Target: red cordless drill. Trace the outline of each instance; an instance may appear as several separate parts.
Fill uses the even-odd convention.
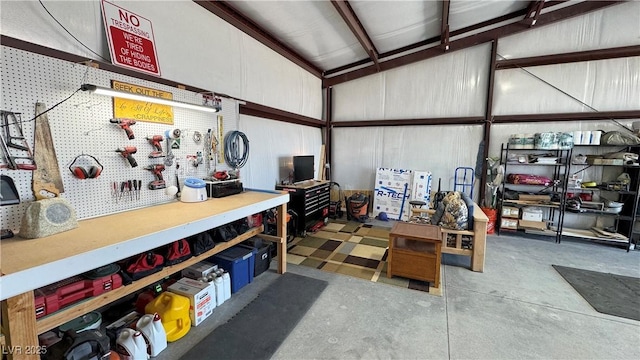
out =
[[[165,139],[162,135],[155,135],[151,137],[146,137],[146,138],[152,145],[155,149],[157,151],[152,151],[149,156],[149,158],[156,158],[164,156],[162,152],[161,142]]]
[[[163,178],[162,173],[165,169],[165,166],[162,164],[155,164],[153,165],[149,165],[145,167],[145,169],[150,171],[155,175],[156,179],[156,180],[150,182],[148,186],[150,190],[154,190],[166,188],[166,184]]]
[[[128,147],[124,147],[124,149],[117,149],[116,152],[119,152],[122,156],[128,160],[131,167],[137,167],[138,165],[136,161],[131,154],[135,154],[137,152],[137,148],[133,146],[126,146]]]
[[[125,132],[127,136],[130,140],[135,138],[134,134],[130,127],[136,123],[136,121],[132,119],[116,118],[110,120],[111,123],[118,124]]]

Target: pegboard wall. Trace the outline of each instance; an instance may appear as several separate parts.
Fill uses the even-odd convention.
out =
[[[148,184],[156,178],[152,172],[145,169],[147,165],[164,164],[166,169],[161,173],[168,186],[179,184],[188,176],[205,178],[215,171],[229,170],[224,161],[222,150],[224,139],[219,137],[218,129],[224,134],[238,129],[238,101],[222,98],[222,112],[210,113],[173,107],[173,125],[137,121],[132,127],[135,138],[130,140],[119,126],[108,121],[113,118],[113,98],[77,90],[86,83],[109,88],[113,80],[170,92],[175,100],[197,104],[204,102],[202,95],[188,91],[130,77],[17,49],[1,46],[1,74],[2,86],[0,106],[2,110],[20,113],[22,131],[30,148],[34,150],[35,108],[37,102],[44,103],[47,109],[63,100],[47,114],[64,189],[61,196],[67,199],[75,209],[78,220],[174,201],[176,197],[166,194],[165,189],[150,190]],[[24,170],[10,170],[3,152],[0,161],[0,174],[11,177],[19,193],[21,204],[0,207],[2,227],[18,231],[26,205],[35,200],[32,188],[33,171]],[[166,133],[171,133],[176,129],[180,129],[179,148],[171,150],[174,156],[172,163],[165,162],[167,157],[149,158],[149,154],[155,150],[146,138],[155,135],[163,135],[162,151],[165,155],[168,149]],[[91,155],[98,160],[103,169],[97,178],[79,179],[69,169],[71,164],[89,169],[93,166],[101,167],[89,156],[78,155]],[[207,162],[205,137],[209,131],[216,136],[218,143],[218,156]],[[133,156],[139,165],[135,168],[115,150],[134,145],[138,150]],[[129,180],[141,180],[142,184],[140,191],[121,192],[121,183]],[[202,155],[202,162],[196,166],[199,151]],[[202,136],[198,142],[196,131]],[[5,134],[5,127],[0,130]]]

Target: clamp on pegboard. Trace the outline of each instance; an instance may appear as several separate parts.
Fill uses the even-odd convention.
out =
[[[208,106],[215,108],[219,113],[222,109],[221,102],[221,98],[212,93],[202,93],[203,101],[203,105]]]

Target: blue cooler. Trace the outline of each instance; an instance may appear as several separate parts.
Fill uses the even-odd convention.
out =
[[[237,246],[235,246],[213,256],[211,259],[223,269],[229,272],[231,280],[231,292],[232,294],[238,291],[253,280],[254,276],[254,267],[255,261],[253,249]]]

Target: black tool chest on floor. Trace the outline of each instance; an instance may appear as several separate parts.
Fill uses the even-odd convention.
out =
[[[298,185],[277,185],[275,189],[286,191],[290,194],[290,200],[288,204],[288,208],[294,211],[298,215],[296,227],[297,231],[297,235],[306,235],[306,231],[320,221],[322,221],[328,217],[330,197],[330,183],[327,181],[308,181]]]

